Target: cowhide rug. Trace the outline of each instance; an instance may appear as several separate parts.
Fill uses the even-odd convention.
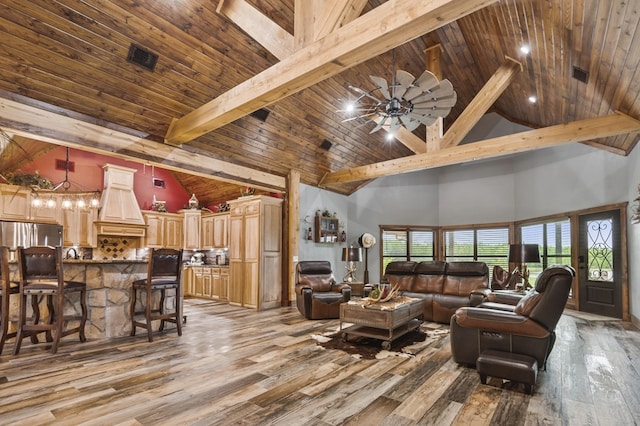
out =
[[[339,329],[320,334],[311,335],[316,341],[318,345],[326,349],[335,349],[343,351],[357,358],[364,359],[382,359],[391,356],[412,357],[426,347],[436,345],[441,345],[450,332],[447,326],[441,328],[437,325],[432,323],[428,323],[422,325],[417,329],[404,335],[393,341],[390,349],[386,350],[382,349],[382,341],[377,339],[350,335],[345,342]],[[446,342],[448,345],[448,338]]]

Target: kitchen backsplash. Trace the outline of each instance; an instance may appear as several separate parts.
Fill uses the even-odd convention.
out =
[[[98,247],[93,250],[93,259],[104,260],[112,260],[116,259],[121,260],[136,260],[136,250],[139,246],[139,239],[124,237],[110,237],[100,236],[98,239]]]

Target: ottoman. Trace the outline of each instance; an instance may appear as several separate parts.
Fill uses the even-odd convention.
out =
[[[535,358],[525,355],[495,350],[486,350],[481,353],[477,359],[476,366],[482,384],[486,384],[487,376],[495,377],[510,380],[516,382],[525,384],[525,389],[528,394],[532,394],[537,378],[538,366]]]

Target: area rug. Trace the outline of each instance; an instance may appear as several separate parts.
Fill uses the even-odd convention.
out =
[[[382,359],[391,356],[396,356],[409,358],[414,356],[426,347],[440,344],[444,337],[448,336],[449,332],[449,328],[430,328],[423,326],[413,331],[408,333],[393,341],[389,350],[382,349],[382,340],[358,336],[349,336],[347,342],[343,339],[342,334],[339,330],[327,332],[321,335],[312,335],[318,345],[326,349],[340,350],[360,359]]]

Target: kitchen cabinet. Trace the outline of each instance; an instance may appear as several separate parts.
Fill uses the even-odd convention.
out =
[[[144,241],[144,247],[163,248],[169,248],[178,249],[183,248],[183,215],[172,213],[163,213],[152,211],[143,211],[142,213],[147,225]]]
[[[202,249],[225,248],[229,246],[229,213],[217,213],[219,214],[203,215],[201,223],[202,239]]]
[[[229,291],[229,303],[235,305],[257,309],[278,308],[281,304],[282,280],[281,266],[282,258],[282,199],[265,196],[249,196],[228,202],[230,206],[229,230],[230,234],[229,247],[229,272],[230,276]]]
[[[97,217],[97,209],[75,209],[73,210],[61,210],[63,230],[63,246],[94,247],[97,245],[95,229],[93,224]]]
[[[189,266],[185,266],[182,273],[183,287],[183,292],[184,296],[194,296],[194,274],[193,267]]]
[[[178,211],[183,215],[183,236],[184,242],[182,247],[186,250],[201,250],[201,219],[202,215],[200,210],[194,209],[189,210],[182,210]]]
[[[30,189],[15,185],[2,184],[0,187],[0,219],[5,220],[24,221],[30,219],[30,207],[31,191]]]
[[[212,287],[211,298],[214,299],[224,301],[228,300],[229,273],[228,268],[216,267],[218,268],[211,268],[212,282]]]
[[[227,212],[222,214],[218,214],[213,216],[213,248],[227,248],[229,245],[229,218],[230,216]]]
[[[201,221],[201,249],[210,249],[214,248],[214,216],[210,214],[203,214]]]
[[[224,267],[210,266],[206,264],[201,266],[190,266],[185,269],[184,281],[185,295],[202,298],[224,301],[228,300],[229,272],[228,268]]]
[[[64,210],[61,208],[63,197],[61,194],[55,194],[53,193],[47,194],[43,191],[38,194],[43,204],[39,206],[34,206],[33,202],[35,194],[31,194],[28,202],[30,209],[29,219],[35,222],[41,222],[63,224],[63,214]],[[54,202],[56,207],[47,206],[45,202],[50,201]],[[92,228],[93,224],[91,224]]]

